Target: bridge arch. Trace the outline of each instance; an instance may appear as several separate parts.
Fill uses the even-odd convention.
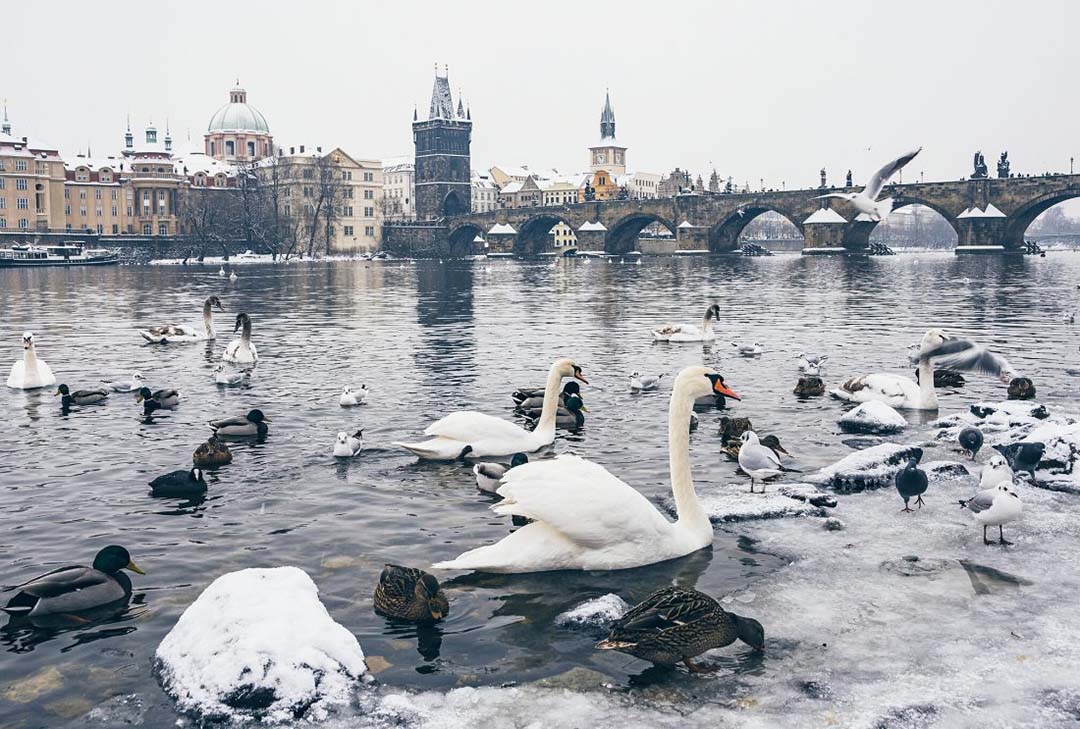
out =
[[[713,253],[722,253],[733,252],[739,248],[739,238],[745,228],[755,219],[768,212],[777,213],[793,225],[799,233],[803,233],[802,220],[805,216],[772,205],[760,203],[754,203],[745,205],[735,210],[730,212],[710,228],[708,235],[709,250]]]
[[[1023,247],[1025,233],[1032,223],[1041,215],[1054,206],[1066,201],[1080,197],[1080,187],[1072,187],[1045,194],[1028,201],[1015,210],[1008,218],[1002,243],[1007,249],[1017,249]]]
[[[647,227],[655,223],[659,223],[668,229],[674,237],[678,235],[675,225],[670,221],[658,215],[642,211],[638,211],[627,215],[619,219],[609,227],[605,240],[605,252],[614,255],[622,255],[635,250],[639,235]]]
[[[845,229],[843,241],[845,248],[854,251],[863,251],[869,246],[871,234],[881,223],[868,220],[852,220]],[[920,197],[898,195],[894,197],[893,211],[913,205],[919,205],[927,208],[936,213],[948,223],[954,234],[958,235],[956,214],[932,200]]]
[[[476,237],[483,237],[483,231],[478,225],[471,223],[464,223],[452,229],[448,237],[449,243],[447,255],[451,257],[463,257],[483,252],[481,244],[475,242]]]
[[[534,215],[521,223],[514,241],[514,253],[519,256],[533,256],[552,251],[550,230],[560,223],[567,225],[571,230],[576,232],[576,228],[570,220],[558,213],[545,211]]]

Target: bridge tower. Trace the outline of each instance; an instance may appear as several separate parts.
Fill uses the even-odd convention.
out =
[[[415,200],[417,220],[432,220],[471,212],[471,110],[466,110],[460,99],[455,111],[447,71],[441,77],[436,67],[433,91],[427,120],[418,120],[414,112],[413,131],[415,150]]]

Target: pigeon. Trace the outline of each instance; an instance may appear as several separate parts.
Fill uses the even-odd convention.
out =
[[[659,388],[663,374],[657,375],[641,375],[637,372],[633,372],[630,376],[630,388],[632,392],[657,390]]]
[[[958,436],[959,442],[964,451],[970,454],[972,460],[974,460],[984,441],[983,435],[980,429],[973,426],[962,428]]]
[[[356,456],[361,450],[363,445],[362,428],[351,435],[344,432],[339,432],[333,449],[333,456],[337,457],[346,458]]]
[[[1027,471],[1031,476],[1033,482],[1035,478],[1035,471],[1041,460],[1045,450],[1045,445],[1040,442],[1006,444],[992,446],[1003,455],[1014,472]]]
[[[512,457],[509,465],[491,462],[481,462],[474,465],[473,469],[478,489],[486,493],[495,494],[500,485],[500,480],[511,469],[528,462],[528,456],[523,453],[515,453]]]
[[[980,490],[990,489],[1004,482],[1011,483],[1014,477],[1013,471],[1009,466],[1004,456],[995,453],[989,460],[986,466],[983,468],[980,479]]]
[[[879,202],[877,199],[888,180],[913,159],[923,149],[919,147],[902,155],[886,164],[873,175],[863,190],[857,193],[831,193],[819,196],[817,198],[839,198],[849,201],[860,213],[866,215],[872,222],[879,222],[891,213],[893,206],[893,199],[889,198]]]
[[[902,512],[910,512],[914,511],[909,507],[909,500],[914,497],[919,508],[923,506],[922,494],[926,492],[928,485],[928,478],[926,473],[918,468],[918,462],[913,459],[901,470],[895,475],[895,485],[904,501]]]
[[[983,526],[983,540],[986,545],[995,544],[986,538],[986,527],[997,525],[999,529],[999,544],[1004,546],[1012,544],[1004,539],[1002,525],[1018,519],[1022,515],[1023,504],[1012,483],[1004,482],[993,488],[980,491],[974,496],[966,500],[959,500],[960,506],[969,510],[976,522]]]
[[[763,481],[778,474],[784,470],[776,453],[770,448],[762,445],[754,431],[748,430],[742,434],[738,460],[741,469],[751,477],[751,493],[755,493],[755,483],[759,480]],[[765,487],[763,482],[762,493],[764,493]]]

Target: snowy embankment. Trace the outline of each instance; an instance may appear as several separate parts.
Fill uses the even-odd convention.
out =
[[[268,569],[247,569],[223,575],[212,582],[187,609],[157,649],[155,660],[164,689],[175,699],[180,710],[208,721],[258,719],[274,724],[297,717],[325,719],[330,709],[350,703],[358,680],[368,673],[359,641],[347,629],[333,621],[318,598],[318,588],[306,573],[292,566]]]

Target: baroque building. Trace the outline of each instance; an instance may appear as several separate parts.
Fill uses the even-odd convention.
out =
[[[274,151],[273,140],[267,121],[262,113],[247,103],[247,92],[239,84],[237,79],[237,84],[229,93],[229,102],[217,110],[210,119],[204,139],[205,153],[212,158],[232,163],[253,162],[272,155]]]

